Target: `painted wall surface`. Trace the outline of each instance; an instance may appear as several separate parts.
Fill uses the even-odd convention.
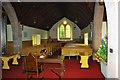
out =
[[[118,7],[118,23],[119,21],[118,26],[119,26],[118,29],[119,30],[118,33],[119,34],[118,37],[118,49],[119,47],[118,51],[119,55],[118,53],[118,66],[119,70],[118,71],[118,76],[120,80],[120,2],[119,0]]]
[[[41,39],[48,39],[48,31],[43,30],[30,27],[26,26],[23,26],[22,35],[22,41],[31,40],[32,40],[32,34],[40,34],[41,35]],[[7,25],[7,40],[9,41],[13,41],[12,31],[11,26],[12,25]]]
[[[12,30],[12,29],[11,25],[7,25],[7,41],[13,41]]]
[[[107,29],[106,26],[107,28],[106,22],[103,22],[102,25],[102,39],[107,35],[107,31],[105,30]]]
[[[91,41],[92,39],[92,32],[91,34],[92,30],[92,25],[90,24],[82,30],[81,33],[82,39],[84,35],[82,34],[87,33],[89,34],[88,37]],[[106,22],[102,22],[102,37],[103,39],[106,33],[107,33],[106,30],[107,29],[106,26]]]
[[[88,38],[92,40],[91,31],[92,33],[92,28],[90,27],[92,27],[90,23],[88,26],[83,29],[82,29],[81,33],[83,34],[81,36],[83,39],[84,33],[88,33]]]
[[[117,38],[118,34],[118,24],[117,26],[118,22],[117,20],[118,16],[117,17],[118,13],[118,7],[117,9],[118,4],[117,0],[105,0],[105,4],[107,13],[108,29],[108,62],[106,66],[101,66],[103,70],[103,71],[105,74],[104,76],[107,78],[118,78],[118,36]],[[82,30],[82,34],[87,31],[88,32],[92,30],[90,30],[90,26],[89,24],[87,28],[86,26],[86,28]],[[109,51],[110,48],[113,49],[113,53],[110,53],[110,49]],[[120,79],[120,75],[119,73],[119,77]],[[120,68],[120,63],[119,66]],[[119,72],[120,74],[120,69]],[[120,54],[119,55],[120,57]],[[120,62],[120,59],[119,60]]]
[[[79,39],[79,38],[81,34],[81,29],[74,23],[68,19],[67,18],[63,18],[55,24],[53,26],[49,31],[49,33],[52,39],[53,38],[57,39],[57,27],[64,21],[62,20],[67,20],[67,22],[71,25],[73,32],[73,39]]]
[[[108,29],[108,62],[106,68],[107,66],[107,76],[105,77],[110,78],[118,78],[118,10],[117,5],[118,7],[118,2],[115,0],[105,0],[105,4],[107,13]],[[110,48],[113,49],[113,53],[110,53]]]

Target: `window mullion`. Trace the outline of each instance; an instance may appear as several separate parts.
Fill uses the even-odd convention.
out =
[[[64,25],[64,31],[65,37],[63,38],[66,38],[66,25]]]
[[[60,36],[61,34],[60,29],[60,25],[59,28],[59,38],[62,38]]]

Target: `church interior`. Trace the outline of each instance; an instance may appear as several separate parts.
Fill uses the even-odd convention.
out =
[[[107,78],[118,78],[118,50],[117,37],[116,39],[117,33],[117,25],[116,27],[117,21],[116,22],[117,16],[113,15],[116,14],[115,3],[114,1],[110,3],[105,0],[104,1],[92,2],[84,1],[86,2],[3,2],[1,3],[0,34],[1,32],[0,40],[1,38],[0,45],[0,51],[1,55],[0,56],[2,75],[1,75],[3,80],[15,79],[16,80],[20,79],[24,80],[28,79],[49,80],[49,79],[54,80],[62,80],[66,79],[71,80],[96,79],[103,80]]]

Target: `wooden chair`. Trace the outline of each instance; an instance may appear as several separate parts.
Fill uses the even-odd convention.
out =
[[[37,57],[33,56],[30,52],[27,57],[26,55],[24,62],[25,60],[24,65],[25,63],[25,69],[27,77],[27,79],[29,79],[29,75],[31,75],[30,78],[34,75],[38,76],[36,77],[39,78],[39,72],[38,68],[39,70],[38,64]]]

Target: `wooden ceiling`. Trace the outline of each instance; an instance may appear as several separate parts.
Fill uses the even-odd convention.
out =
[[[33,27],[45,30],[50,30],[51,27],[57,22],[64,17],[65,17],[74,22],[77,21],[77,23],[74,23],[78,25],[80,29],[82,29],[86,27],[86,26],[90,24],[91,21],[93,21],[94,11],[94,7],[95,3],[93,2],[18,2],[20,3],[16,2],[12,2],[12,4],[16,12],[18,19],[21,24],[26,25],[32,27]]]

